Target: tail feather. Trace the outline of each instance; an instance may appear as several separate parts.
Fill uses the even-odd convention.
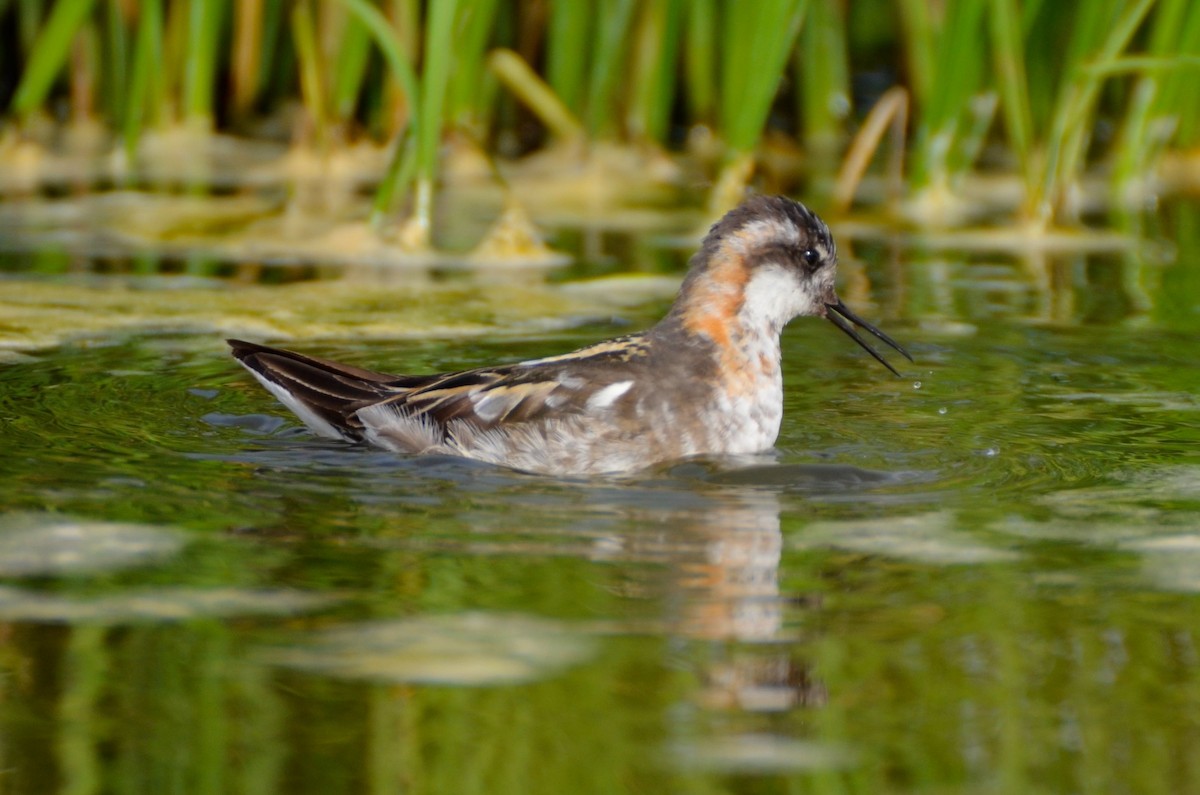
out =
[[[239,340],[227,340],[235,358],[316,433],[326,436],[356,440],[361,439],[361,424],[356,415],[358,408],[405,391],[407,379]]]

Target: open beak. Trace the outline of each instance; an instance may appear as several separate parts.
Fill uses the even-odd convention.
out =
[[[826,316],[830,321],[894,374],[900,377],[900,373],[873,348],[868,343],[855,329],[851,324],[857,325],[882,341],[897,351],[911,362],[912,358],[904,348],[886,334],[868,322],[854,314],[841,300],[837,299],[833,302],[826,303]]]

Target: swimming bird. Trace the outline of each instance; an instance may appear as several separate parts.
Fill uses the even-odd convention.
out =
[[[399,453],[456,455],[536,473],[571,475],[627,472],[687,456],[753,453],[771,448],[777,439],[783,411],[780,335],[784,325],[799,315],[825,317],[896,375],[900,374],[853,328],[857,325],[910,360],[910,356],[896,341],[846,308],[835,292],[836,248],[827,225],[803,205],[786,197],[753,196],[714,224],[696,253],[668,315],[648,330],[587,346],[571,353],[498,366],[429,375],[385,374],[244,341],[229,340],[234,357],[317,435],[370,444]]]

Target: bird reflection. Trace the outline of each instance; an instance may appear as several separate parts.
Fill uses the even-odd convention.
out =
[[[796,655],[798,635],[785,624],[785,615],[797,609],[819,609],[819,599],[780,593],[779,574],[783,545],[780,523],[780,497],[775,491],[746,488],[718,487],[692,493],[689,499],[653,510],[627,509],[630,531],[600,547],[599,557],[654,562],[662,565],[643,571],[638,591],[662,594],[661,630],[684,638],[727,643],[715,644],[702,675],[705,685],[699,699],[707,707],[756,711],[776,711],[825,703],[825,688],[811,676],[809,665]]]

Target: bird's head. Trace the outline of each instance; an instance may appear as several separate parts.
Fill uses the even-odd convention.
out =
[[[776,335],[793,318],[803,315],[826,317],[892,372],[899,374],[854,328],[856,324],[912,361],[908,353],[887,335],[849,310],[834,291],[837,261],[836,247],[827,225],[803,205],[786,197],[754,196],[729,212],[712,227],[694,258],[673,311],[692,332],[704,334],[717,342],[727,341],[735,328],[765,329]]]

